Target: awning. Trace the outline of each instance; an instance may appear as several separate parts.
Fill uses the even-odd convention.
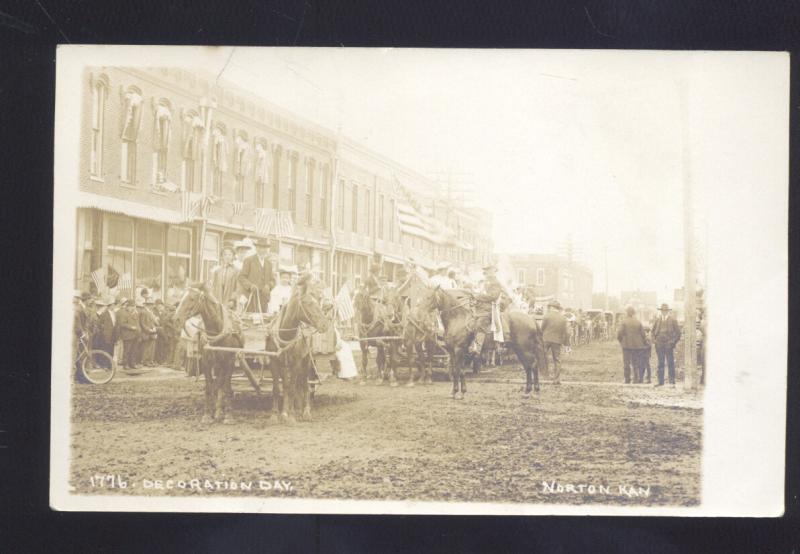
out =
[[[100,210],[158,222],[175,224],[186,223],[180,211],[175,211],[163,208],[115,198],[86,192],[79,190],[77,203],[77,207],[84,208],[91,208]]]

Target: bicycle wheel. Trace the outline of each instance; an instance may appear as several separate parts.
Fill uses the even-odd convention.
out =
[[[107,352],[100,350],[91,350],[84,358],[81,365],[81,374],[87,381],[93,384],[105,384],[112,380],[116,370],[116,364],[112,357]]]

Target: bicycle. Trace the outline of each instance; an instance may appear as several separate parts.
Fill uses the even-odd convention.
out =
[[[79,371],[81,377],[92,384],[105,384],[111,381],[116,373],[117,365],[113,357],[103,350],[89,348],[89,338],[86,334],[82,334],[79,338],[78,345],[78,351],[75,363]]]

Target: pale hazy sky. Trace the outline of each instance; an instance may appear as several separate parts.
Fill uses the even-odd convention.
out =
[[[595,271],[595,289],[602,292],[605,281],[603,249],[607,246],[610,293],[625,289],[655,290],[666,300],[666,290],[683,285],[682,162],[680,83],[687,89],[691,176],[695,187],[696,222],[702,277],[708,209],[721,194],[734,193],[736,180],[752,178],[729,162],[752,147],[747,138],[775,131],[770,110],[772,97],[781,98],[773,64],[738,53],[685,53],[600,51],[401,50],[395,49],[234,49],[214,52],[214,62],[203,67],[241,86],[293,112],[333,130],[340,126],[343,134],[424,174],[450,170],[464,174],[458,178],[476,185],[475,201],[493,213],[496,252],[556,252],[570,233],[583,261]]]

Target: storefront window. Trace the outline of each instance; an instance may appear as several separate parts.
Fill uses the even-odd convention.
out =
[[[168,286],[173,282],[181,277],[188,278],[191,273],[191,247],[192,231],[188,229],[173,227],[168,230],[167,237],[167,276],[168,280],[166,284]],[[182,266],[183,271],[179,270]]]
[[[108,220],[108,263],[116,274],[122,278],[127,274],[128,279],[122,279],[122,285],[128,282],[128,287],[120,286],[124,290],[129,290],[132,276],[133,266],[133,220],[110,217]]]
[[[163,224],[140,221],[136,223],[136,270],[135,285],[144,286],[155,292],[154,296],[159,297],[163,286],[164,238],[165,227]]]
[[[211,275],[211,271],[219,262],[220,236],[216,233],[206,233],[203,248],[203,256],[201,277],[203,281],[208,281]]]

